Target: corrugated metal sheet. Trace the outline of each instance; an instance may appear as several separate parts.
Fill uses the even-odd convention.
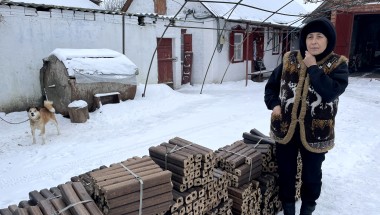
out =
[[[124,14],[128,16],[141,16],[160,19],[165,19],[169,20],[174,18],[174,16],[159,15],[155,13],[126,13],[122,12],[99,9],[83,8],[73,6],[75,5],[69,6],[55,5],[41,4],[22,2],[9,1],[9,0],[2,1],[0,0],[0,5],[9,5],[26,7],[33,8],[42,8],[54,10],[55,9],[69,10],[78,11],[91,12],[109,14],[117,14],[119,15]],[[175,20],[180,20],[180,18],[176,18]],[[89,0],[85,0],[88,1],[91,3]]]
[[[118,15],[124,14],[130,16],[141,16],[153,18],[166,19],[172,19],[175,17],[173,16],[159,15],[155,13],[124,13],[122,12],[105,10],[93,3],[88,0],[85,0],[96,6],[95,9],[91,8],[75,7],[75,4],[74,4],[70,6],[65,6],[58,4],[58,3],[54,5],[53,4],[33,3],[29,3],[32,2],[37,2],[39,1],[30,0],[27,2],[22,2],[22,0],[18,1],[3,0],[3,1],[0,0],[0,5],[9,5],[26,7],[35,8],[55,9],[72,10],[77,11],[92,12],[110,14],[120,14]],[[48,0],[43,0],[47,3],[50,1]],[[174,19],[177,20],[181,20],[178,18]]]

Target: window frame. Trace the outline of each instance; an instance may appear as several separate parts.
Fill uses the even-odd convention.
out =
[[[278,29],[273,29],[272,36],[272,55],[278,55],[280,52],[281,45],[280,42],[280,30]]]
[[[233,40],[234,38],[233,45],[234,50],[233,53],[233,62],[243,62],[244,60],[244,33],[242,32],[233,32]],[[240,41],[236,41],[237,38],[240,38]]]

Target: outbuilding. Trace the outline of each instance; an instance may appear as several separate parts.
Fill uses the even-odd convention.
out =
[[[94,111],[99,105],[95,101],[99,102],[98,95],[105,95],[110,96],[115,95],[119,100],[124,101],[128,99],[134,99],[136,92],[137,82],[136,77],[139,72],[137,67],[131,60],[121,53],[108,49],[63,49],[59,48],[54,50],[47,58],[43,59],[43,66],[40,71],[40,77],[42,90],[45,94],[45,99],[53,101],[56,111],[64,116],[68,116],[68,106],[72,101],[79,100],[83,100],[87,102],[89,111]]]
[[[351,1],[345,0],[338,3],[334,1],[323,1],[319,7],[310,15],[315,16],[324,16],[329,17],[336,28],[337,36],[336,47],[334,51],[338,54],[343,55],[349,58],[349,64],[350,72],[365,71],[378,71],[380,66],[380,44],[379,40],[380,36],[380,2],[372,0],[364,1]]]

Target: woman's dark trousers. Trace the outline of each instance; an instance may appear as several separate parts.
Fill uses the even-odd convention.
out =
[[[296,189],[295,185],[296,181],[297,167],[297,161],[298,151],[300,151],[302,160],[302,173],[301,198],[302,202],[301,211],[301,215],[310,215],[314,211],[316,204],[316,200],[320,197],[322,182],[322,163],[325,158],[325,153],[315,153],[307,151],[303,146],[300,140],[298,132],[296,132],[290,142],[286,144],[282,144],[276,143],[276,157],[278,165],[279,181],[279,197],[283,204],[285,215],[294,215]]]

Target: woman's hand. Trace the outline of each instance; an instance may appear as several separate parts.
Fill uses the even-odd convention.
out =
[[[305,51],[305,59],[304,57],[303,61],[307,67],[314,66],[312,65],[317,65],[315,56],[311,55],[308,51]]]
[[[274,107],[272,111],[272,115],[275,115],[280,116],[281,114],[281,107],[282,106],[278,105]]]

